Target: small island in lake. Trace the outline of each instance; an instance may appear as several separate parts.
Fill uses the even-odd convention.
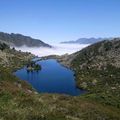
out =
[[[41,65],[37,64],[33,61],[30,61],[27,65],[27,71],[37,71],[41,70]]]

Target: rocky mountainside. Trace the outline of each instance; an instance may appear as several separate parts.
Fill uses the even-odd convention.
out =
[[[23,36],[25,35],[11,33],[11,34],[0,32],[0,41],[5,43],[11,46],[16,47],[20,47],[24,45],[28,47],[51,47],[51,46],[47,44],[40,40],[32,38],[28,36]]]
[[[77,55],[75,59],[73,60],[73,64],[75,61],[76,65],[77,63],[81,65],[79,66],[81,69],[85,67],[88,67],[88,69],[93,68],[95,68],[101,70],[103,66],[111,65],[118,68],[120,67],[120,40],[119,38],[115,38],[117,39],[114,39],[110,41],[104,40],[106,41],[99,42],[90,46],[87,47],[80,51],[76,53]]]
[[[77,86],[84,89],[86,89],[91,93],[87,96],[90,98],[105,104],[107,104],[120,108],[120,66],[120,39],[118,38],[116,38],[110,41],[104,40],[106,41],[99,42],[90,46],[89,46],[71,56],[75,56],[74,59],[71,60],[69,64],[71,67],[75,72],[76,79],[77,83]]]
[[[104,40],[106,38],[79,38],[79,39],[71,41],[68,41],[62,42],[60,43],[69,44],[91,44]]]
[[[27,62],[32,58],[35,56],[30,53],[28,52],[23,53],[25,52],[17,51],[13,48],[11,50],[10,46],[6,45],[8,44],[2,43],[0,41],[0,67],[4,68],[8,68],[11,69],[20,67]]]

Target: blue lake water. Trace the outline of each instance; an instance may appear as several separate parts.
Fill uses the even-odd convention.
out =
[[[46,60],[38,61],[37,64],[40,64],[42,68],[41,70],[37,72],[35,71],[31,72],[27,72],[26,67],[15,72],[15,75],[22,80],[25,80],[29,82],[32,86],[35,89],[39,92],[44,93],[54,93],[67,94],[75,96],[85,93],[85,91],[83,90],[78,89],[76,86],[74,75],[74,72],[71,70],[65,67],[60,64],[55,60],[53,59],[48,59],[50,60]]]

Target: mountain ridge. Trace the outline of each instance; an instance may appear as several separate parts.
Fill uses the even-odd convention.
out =
[[[107,39],[111,39],[110,40],[113,38],[100,38],[102,37],[96,38],[92,37],[90,38],[80,38],[76,40],[69,41],[61,42],[61,44],[93,44],[100,41]]]
[[[46,43],[45,43],[42,41],[38,39],[35,39],[31,37],[20,34],[17,33],[17,34],[12,33],[10,34],[2,32],[0,32],[0,41],[5,43],[13,47],[20,47],[26,45],[24,46],[31,47],[52,47],[52,46]]]

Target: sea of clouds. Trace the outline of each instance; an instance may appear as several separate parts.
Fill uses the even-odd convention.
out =
[[[51,55],[62,55],[68,53],[66,54],[71,54],[80,50],[88,46],[88,44],[54,44],[52,45],[53,47],[52,48],[40,47],[25,47],[27,46],[17,47],[14,49],[19,50],[20,50],[24,52],[31,52],[31,53],[36,55],[40,57]]]

